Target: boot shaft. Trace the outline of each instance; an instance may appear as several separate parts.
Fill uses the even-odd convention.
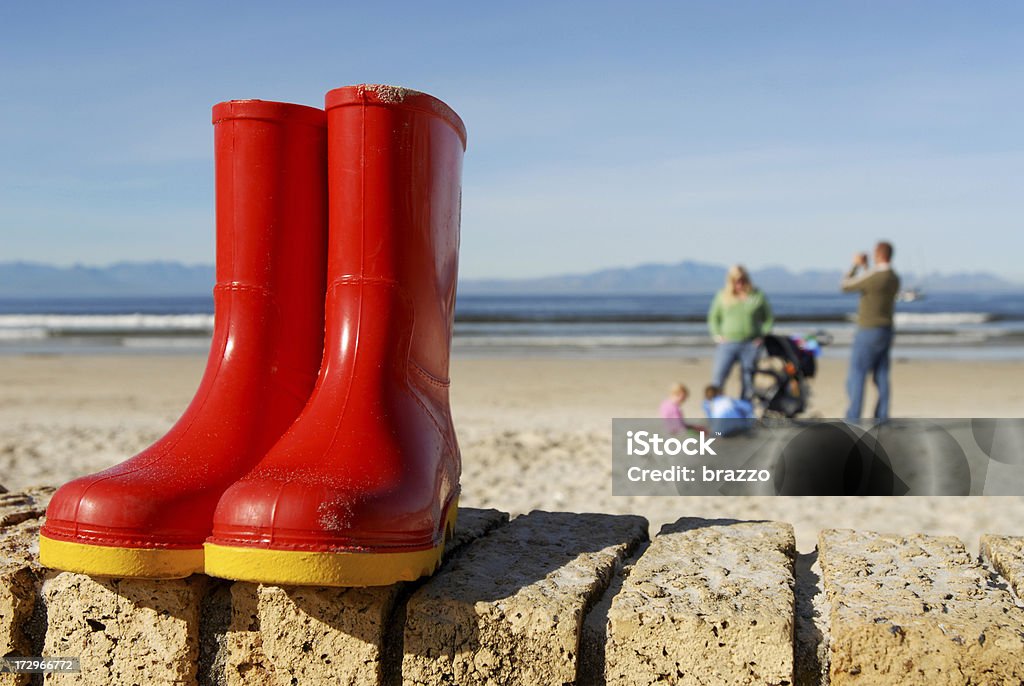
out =
[[[216,269],[214,334],[206,372],[186,418],[205,404],[230,409],[233,425],[247,436],[239,452],[264,452],[298,415],[312,389],[323,354],[324,309],[323,300],[326,278],[327,189],[326,184],[326,123],[324,111],[303,105],[254,100],[221,102],[213,107],[216,195]]]
[[[362,85],[336,89],[327,94],[330,243],[328,251],[328,300],[363,283],[363,287],[394,287],[410,302],[413,315],[410,359],[435,379],[446,382],[454,313],[461,204],[461,172],[466,130],[458,116],[444,103],[426,94],[390,86]],[[328,320],[328,350],[344,346],[344,333]]]
[[[322,356],[327,232],[326,119],[323,110],[300,105],[256,100],[238,100],[216,104],[211,112],[214,126],[217,236],[216,240],[215,333],[214,347],[267,359],[281,386],[308,397],[310,368],[314,376]]]
[[[214,106],[217,243],[216,247],[216,278],[218,287],[264,291],[275,301],[277,324],[301,333],[322,326],[322,300],[325,284],[327,190],[326,181],[326,119],[323,110],[300,105],[254,100],[227,101]]]

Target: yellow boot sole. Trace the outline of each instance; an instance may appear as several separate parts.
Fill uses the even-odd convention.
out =
[[[361,587],[389,585],[401,581],[411,581],[432,573],[440,566],[446,544],[454,531],[458,509],[456,500],[449,507],[445,522],[444,535],[440,544],[430,549],[408,552],[385,552],[381,553],[340,551],[336,552],[291,551],[221,545],[212,543],[205,543],[205,570],[208,575],[228,579],[270,584],[345,587]]]
[[[57,540],[40,535],[40,563],[46,567],[96,576],[165,579],[183,578],[204,571],[204,554],[202,548],[186,549],[145,549],[94,545]]]

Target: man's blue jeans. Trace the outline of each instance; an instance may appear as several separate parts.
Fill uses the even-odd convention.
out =
[[[749,401],[753,395],[753,376],[758,357],[759,347],[753,339],[748,341],[724,341],[717,346],[713,362],[712,385],[722,388],[734,364],[738,361],[741,366],[742,398]]]
[[[853,420],[860,419],[863,405],[864,390],[868,374],[872,374],[874,382],[878,390],[878,401],[874,414],[874,418],[885,419],[889,418],[890,390],[890,354],[894,330],[890,327],[876,327],[874,328],[858,328],[853,343],[847,385],[847,391],[850,403],[846,415],[846,419]]]

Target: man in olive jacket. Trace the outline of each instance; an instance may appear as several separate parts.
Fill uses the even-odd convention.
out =
[[[860,299],[857,317],[857,328],[853,343],[847,385],[847,391],[850,403],[846,415],[849,420],[860,419],[867,374],[871,372],[878,391],[878,401],[874,414],[874,418],[885,419],[889,418],[890,390],[890,354],[893,337],[893,318],[896,298],[900,287],[900,279],[890,266],[894,248],[890,242],[882,241],[876,245],[874,253],[875,267],[870,269],[867,256],[864,252],[855,256],[853,265],[841,284],[843,292],[860,292]]]

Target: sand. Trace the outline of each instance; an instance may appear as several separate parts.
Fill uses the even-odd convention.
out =
[[[464,459],[463,506],[497,508],[516,514],[535,509],[635,513],[649,518],[653,530],[683,515],[783,520],[795,525],[800,550],[812,550],[820,528],[845,527],[900,533],[922,532],[957,535],[975,550],[981,533],[1024,535],[1024,497],[864,498],[615,497],[611,495],[611,418],[653,416],[671,381],[682,381],[698,392],[711,373],[708,359],[498,357],[454,360],[452,402]],[[187,405],[202,372],[204,359],[198,356],[134,355],[130,356],[8,356],[0,358],[0,484],[12,490],[32,485],[55,485],[121,461],[159,437]],[[893,374],[895,415],[903,417],[1024,417],[1024,362],[897,361]],[[845,362],[826,358],[816,381],[811,414],[826,418],[843,415]],[[700,417],[699,403],[694,397],[683,407],[689,417]]]

